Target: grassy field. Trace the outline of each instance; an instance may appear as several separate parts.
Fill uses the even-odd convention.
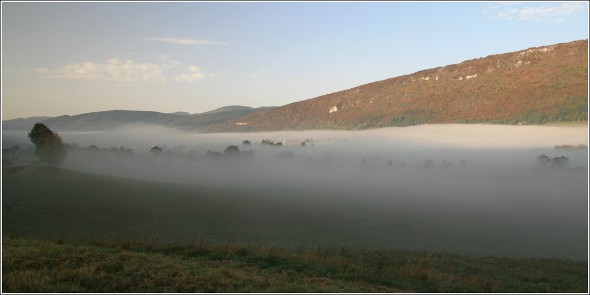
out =
[[[363,193],[376,187],[339,190],[333,188],[326,190],[309,187],[251,186],[227,184],[223,187],[146,181],[92,174],[37,165],[4,168],[2,179],[3,231],[21,237],[108,241],[122,239],[162,243],[206,241],[221,242],[234,241],[238,243],[261,246],[342,246],[372,249],[402,249],[448,251],[474,255],[556,258],[587,260],[586,228],[577,215],[586,216],[583,209],[574,213],[570,208],[586,202],[575,199],[514,199],[509,195],[503,198],[451,198],[456,194],[464,194],[472,189],[427,186],[405,189],[398,185],[393,188],[393,195],[372,196]],[[552,174],[552,178],[535,180],[518,179],[534,187],[542,180],[548,186],[578,185],[584,174]],[[497,178],[493,184],[497,194],[503,194],[502,185],[512,177],[507,173],[506,180]],[[430,192],[435,192],[439,196],[431,197]],[[536,207],[530,207],[530,202],[535,202]],[[527,208],[526,216],[520,211]]]
[[[568,260],[539,258],[550,257],[555,249],[576,253],[587,244],[569,241],[556,235],[564,230],[545,228],[520,237],[527,228],[519,229],[509,211],[503,211],[502,219],[494,218],[486,221],[485,215],[475,209],[465,210],[444,211],[445,203],[408,196],[412,201],[361,199],[342,192],[317,192],[309,188],[283,190],[270,186],[266,188],[239,186],[218,187],[136,180],[85,173],[40,165],[4,166],[2,174],[3,270],[3,292],[587,292],[587,258]],[[557,203],[551,210],[559,215]]]
[[[241,246],[233,244],[200,243],[167,245],[126,241],[108,242],[69,242],[62,240],[41,240],[4,236],[2,244],[3,252],[3,292],[388,292],[588,292],[587,263],[562,260],[463,256],[445,253],[410,251],[372,251],[333,247],[315,248],[288,248]]]
[[[376,208],[359,206],[351,211],[351,204],[344,204],[329,198],[311,199],[305,196],[305,191],[292,190],[285,192],[275,188],[232,187],[229,183],[226,188],[154,182],[105,176],[33,165],[8,168],[3,172],[3,223],[5,232],[34,237],[57,237],[71,239],[107,240],[126,238],[148,241],[170,242],[202,240],[256,242],[289,245],[339,243],[352,239],[346,236],[346,232],[355,230],[355,222],[362,224],[364,219],[373,212]],[[343,236],[337,231],[344,231]]]

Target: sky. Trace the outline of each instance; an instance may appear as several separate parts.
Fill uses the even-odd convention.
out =
[[[227,105],[262,106],[279,106],[385,79],[490,55],[588,38],[588,2],[234,2],[97,2],[93,3],[43,2],[2,2],[2,120],[25,117],[70,115],[115,109],[199,113]]]

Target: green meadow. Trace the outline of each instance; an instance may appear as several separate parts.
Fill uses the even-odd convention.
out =
[[[587,292],[587,260],[555,258],[543,252],[529,252],[531,257],[524,257],[527,249],[517,251],[519,240],[503,249],[498,237],[486,237],[483,231],[443,243],[435,237],[440,234],[440,219],[424,208],[420,200],[402,207],[380,200],[363,202],[344,193],[324,191],[325,195],[314,195],[314,189],[281,189],[275,186],[263,187],[234,186],[220,187],[192,184],[178,184],[105,176],[35,164],[24,166],[4,166],[2,175],[3,269],[3,292]],[[471,214],[446,221],[454,226],[475,219]],[[477,245],[490,244],[471,253],[467,245],[478,239]]]

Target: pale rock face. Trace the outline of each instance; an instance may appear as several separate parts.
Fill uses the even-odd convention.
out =
[[[329,113],[333,113],[338,111],[338,110],[337,106],[332,107],[329,111]]]
[[[466,76],[466,80],[473,79],[471,78],[476,78],[477,76],[477,74],[473,74],[475,75],[470,75]]]
[[[553,46],[547,46],[549,47],[545,47],[537,49],[531,49],[524,51],[518,54],[521,56],[529,55],[530,54],[534,52],[546,52],[551,51],[553,50]]]

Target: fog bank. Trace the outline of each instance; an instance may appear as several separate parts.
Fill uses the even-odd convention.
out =
[[[73,145],[63,166],[70,169],[123,177],[209,186],[258,192],[272,200],[297,199],[309,214],[333,222],[328,228],[350,224],[340,231],[340,239],[331,231],[318,239],[333,241],[341,239],[358,246],[415,248],[447,250],[490,255],[531,255],[537,257],[563,257],[587,260],[588,202],[588,148],[555,148],[564,145],[588,145],[588,127],[572,127],[479,125],[452,125],[428,125],[360,131],[302,131],[247,133],[195,134],[151,126],[126,126],[112,132],[84,133],[65,132],[60,133],[65,142]],[[3,145],[22,140],[22,134],[4,132]],[[317,210],[318,204],[338,206],[337,213]],[[262,217],[258,224],[264,224],[264,212],[251,212]],[[149,150],[157,145],[162,151]],[[364,213],[355,212],[355,208],[362,208]],[[305,234],[311,239],[312,228]]]

